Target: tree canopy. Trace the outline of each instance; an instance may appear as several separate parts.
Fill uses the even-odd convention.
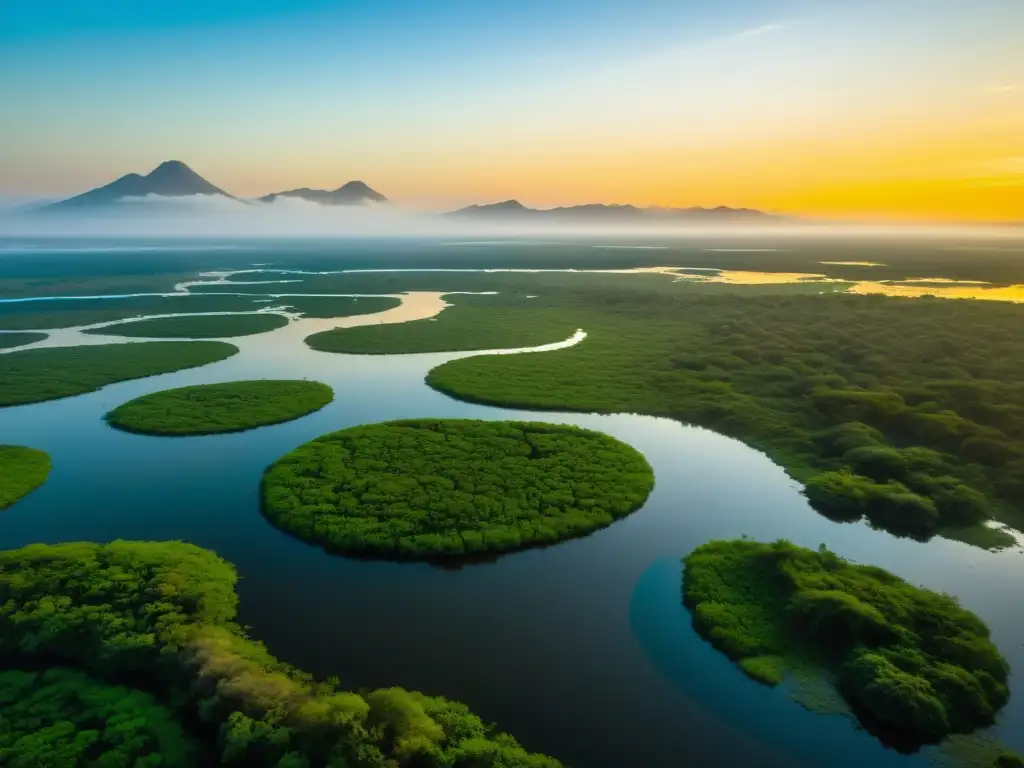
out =
[[[814,664],[835,673],[838,688],[868,729],[889,728],[926,744],[952,733],[967,733],[992,723],[996,712],[1008,702],[1008,665],[989,638],[988,628],[978,617],[947,596],[916,587],[879,568],[851,564],[827,550],[811,551],[782,540],[768,545],[748,540],[713,541],[697,548],[684,559],[683,595],[697,631],[741,666],[748,675],[766,684],[778,684],[791,664]]]
[[[87,393],[117,382],[157,375],[216,362],[236,354],[239,350],[231,344],[213,341],[155,342],[30,349],[0,355],[0,407],[45,401]]]
[[[549,544],[601,528],[641,507],[653,487],[653,470],[638,451],[606,435],[570,426],[539,423],[436,419],[398,421],[355,427],[323,436],[296,449],[270,466],[263,477],[264,513],[280,528],[334,551],[400,557],[461,556]]]
[[[12,333],[0,333],[0,349],[4,349],[22,346],[40,341],[48,337],[46,333],[18,332]]]
[[[814,508],[837,520],[869,519],[875,526],[920,539],[972,527],[975,540],[1008,545],[1013,540],[978,524],[992,516],[1024,531],[1024,338],[1012,331],[1024,318],[1024,306],[995,302],[853,296],[760,296],[727,286],[729,292],[699,291],[690,287],[679,292],[601,289],[569,291],[541,298],[549,314],[588,332],[586,340],[574,347],[541,355],[481,356],[450,361],[430,372],[427,383],[441,391],[466,400],[510,407],[646,413],[706,426],[741,439],[767,452],[805,485]],[[467,330],[475,317],[462,315]],[[456,338],[462,327],[449,329]]]
[[[49,475],[51,468],[51,460],[49,455],[43,451],[21,446],[0,445],[0,510],[5,509],[43,484]]]
[[[496,732],[460,704],[396,688],[360,693],[342,690],[333,682],[319,682],[271,656],[261,644],[247,638],[236,620],[235,568],[209,551],[181,542],[116,542],[108,544],[81,543],[30,546],[0,553],[0,666],[64,665],[109,685],[126,680],[153,693],[164,706],[175,707],[178,715],[217,756],[217,764],[253,768],[470,768],[559,768],[556,760],[527,752],[510,736]],[[100,690],[94,698],[69,697],[59,706],[77,711],[63,719],[79,730],[93,723],[87,716],[112,694]],[[147,724],[121,723],[123,729],[159,729],[165,737],[173,734],[159,715]],[[102,738],[104,734],[72,737],[66,725],[61,739]]]
[[[118,407],[106,415],[106,419],[112,426],[128,431],[148,434],[185,436],[240,431],[297,419],[322,408],[333,400],[333,390],[326,384],[300,380],[254,380],[192,386],[162,391],[137,398]]]
[[[286,316],[270,313],[251,313],[247,314],[193,315],[135,320],[83,331],[88,334],[109,335],[131,337],[208,339],[236,337],[263,333],[286,326],[289,322]]]

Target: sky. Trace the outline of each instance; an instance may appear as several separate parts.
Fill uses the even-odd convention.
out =
[[[433,211],[514,198],[537,208],[593,202],[667,206],[724,205],[841,220],[1024,221],[1024,0],[518,0],[512,4],[471,0],[89,0],[0,0],[0,196],[23,199],[71,196],[130,172],[146,173],[165,159],[183,160],[217,186],[244,197],[299,187],[334,188],[360,178],[401,206]]]

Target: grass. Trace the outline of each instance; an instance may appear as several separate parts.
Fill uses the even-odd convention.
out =
[[[204,365],[225,359],[237,353],[237,347],[223,342],[198,341],[194,342],[156,342],[32,349],[0,355],[0,407],[39,402],[87,393],[118,382],[152,376]]]
[[[731,290],[705,292],[689,288],[678,294],[640,290],[555,292],[538,298],[532,308],[507,306],[501,319],[511,335],[521,324],[550,339],[573,327],[587,331],[587,339],[572,348],[535,355],[480,356],[452,361],[432,370],[426,379],[433,388],[463,400],[516,408],[637,413],[664,416],[718,430],[764,451],[805,485],[813,506],[836,521],[867,519],[878,528],[924,540],[945,530],[971,542],[1005,547],[1006,537],[990,531],[962,534],[991,517],[1024,531],[1024,340],[1010,330],[1024,320],[1024,307],[1004,303],[832,295],[762,295],[723,285]],[[446,332],[456,343],[486,321],[486,309],[450,310]]]
[[[294,420],[324,407],[333,400],[333,391],[328,385],[316,382],[288,380],[254,380],[184,387],[146,395],[123,404],[106,415],[106,419],[113,427],[132,432],[156,435],[181,436],[235,432]]]
[[[1008,699],[1008,665],[989,639],[989,630],[977,616],[958,605],[952,598],[913,586],[879,568],[851,564],[823,548],[813,552],[783,541],[767,544],[742,540],[710,542],[695,549],[684,561],[683,595],[697,632],[732,659],[751,677],[770,686],[782,682],[791,659],[797,664],[817,664],[837,677],[837,687],[867,730],[917,745],[936,742],[953,733],[969,733],[991,724]]]
[[[18,333],[0,333],[0,349],[6,349],[34,343],[47,338],[47,334],[41,333],[20,332]]]
[[[279,314],[262,313],[252,314],[201,315],[146,319],[122,323],[111,326],[82,331],[89,334],[152,338],[181,338],[198,339],[225,338],[259,334],[286,326],[289,322],[287,318]]]
[[[270,466],[262,478],[264,514],[279,528],[331,551],[399,558],[457,557],[550,544],[602,528],[641,507],[653,487],[653,472],[640,452],[606,435],[574,427],[539,423],[456,420],[416,420],[360,426],[329,434],[303,445]]]
[[[513,347],[534,346],[561,341],[571,336],[578,328],[558,311],[530,305],[532,300],[521,296],[462,296],[448,297],[455,305],[442,311],[437,317],[397,324],[377,325],[335,329],[311,335],[305,340],[309,346],[319,351],[355,354],[391,354],[498,349]]]
[[[210,551],[180,542],[114,542],[104,545],[85,542],[34,546],[0,552],[0,668],[67,666],[101,684],[128,682],[155,695],[203,745],[220,757],[215,764],[259,768],[306,768],[313,766],[452,768],[561,768],[557,760],[526,752],[512,737],[486,725],[462,704],[397,688],[357,692],[342,690],[336,680],[320,681],[272,656],[262,644],[248,638],[237,621],[236,569]],[[93,729],[123,734],[163,723],[160,713],[137,711],[135,718],[92,718]],[[96,703],[95,696],[75,707],[64,707],[63,721],[75,720]],[[95,764],[152,766],[176,763],[122,760]],[[60,766],[77,764],[48,754],[49,761],[15,764]],[[54,735],[45,728],[36,732],[41,741]],[[174,735],[167,723],[161,733]],[[10,730],[0,727],[0,740]]]
[[[0,445],[0,510],[5,509],[43,484],[51,471],[52,464],[48,454],[40,450],[19,446]]]

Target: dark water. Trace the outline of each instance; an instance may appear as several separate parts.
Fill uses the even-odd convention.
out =
[[[1015,669],[1024,669],[1024,609],[1017,598],[1024,575],[1024,558],[1017,552],[992,554],[940,539],[923,546],[857,525],[833,524],[814,513],[782,470],[752,448],[708,431],[648,417],[528,413],[460,403],[432,391],[421,380],[430,367],[459,355],[367,357],[331,355],[308,350],[293,326],[237,341],[241,355],[204,368],[121,384],[77,398],[0,410],[0,441],[43,448],[54,457],[53,475],[41,489],[0,515],[0,547],[84,539],[184,539],[215,550],[239,566],[242,622],[278,656],[318,675],[337,675],[350,687],[398,685],[463,701],[484,718],[515,734],[528,748],[552,754],[575,766],[897,766],[914,762],[884,749],[845,718],[812,715],[773,691],[753,683],[694,634],[680,600],[678,558],[708,539],[746,534],[761,539],[788,538],[808,547],[823,542],[844,556],[885,567],[914,582],[955,595],[992,625],[996,641]],[[587,538],[450,571],[423,565],[356,561],[333,557],[273,529],[258,513],[258,482],[263,468],[280,455],[316,435],[355,424],[419,416],[534,419],[574,423],[606,432],[642,450],[656,470],[657,487],[643,510]],[[158,438],[119,433],[103,424],[101,414],[135,396],[175,386],[262,377],[308,377],[333,385],[337,400],[323,411],[291,423],[240,434],[194,438]],[[996,733],[1018,749],[1024,748],[1024,692],[1015,680],[1015,694]]]

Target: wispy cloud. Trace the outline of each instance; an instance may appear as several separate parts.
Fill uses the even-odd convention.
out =
[[[776,22],[746,29],[728,36],[726,39],[733,40],[740,40],[754,38],[777,33],[791,28],[795,26],[794,22]]]
[[[1003,83],[1001,84],[992,84],[985,86],[981,89],[983,94],[996,95],[1014,92],[1021,89],[1017,84],[1007,83]]]

